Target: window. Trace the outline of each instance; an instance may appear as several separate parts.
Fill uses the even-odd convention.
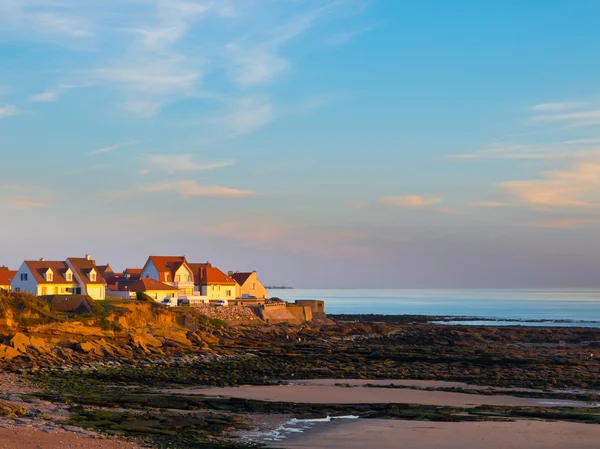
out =
[[[190,276],[188,275],[185,276],[185,281],[188,282],[190,282]]]
[[[96,274],[95,272],[91,272],[90,275],[90,280],[94,282],[96,281]]]
[[[18,286],[16,289],[15,287],[15,292],[18,292],[16,293],[21,292],[21,290]]]
[[[48,282],[52,282],[53,280],[53,274],[50,270],[48,273],[47,271],[46,279]]]
[[[28,279],[28,274],[26,273],[22,273],[20,276],[21,281],[27,281]]]
[[[231,296],[231,290],[227,290],[226,292],[226,296]]]
[[[169,273],[165,273],[164,276],[166,282],[170,282],[170,275]]]
[[[256,284],[254,283],[251,284],[251,289],[254,290],[255,290],[256,286]]]
[[[180,275],[176,275],[176,282],[180,282],[181,278],[181,277]]]
[[[67,272],[66,276],[66,280],[68,281],[72,281],[73,280],[73,276],[71,272]]]

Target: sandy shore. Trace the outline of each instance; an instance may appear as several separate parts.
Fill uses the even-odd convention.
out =
[[[367,448],[390,449],[432,449],[486,449],[491,448],[514,449],[597,449],[600,439],[600,426],[566,422],[520,421],[512,422],[461,422],[457,423],[404,421],[396,420],[369,420],[340,421],[321,425],[302,434],[293,435],[290,439],[273,443],[272,446],[288,449],[362,449]]]
[[[468,408],[483,405],[510,406],[537,406],[590,407],[589,403],[580,401],[526,398],[504,395],[480,395],[439,391],[429,391],[409,389],[403,389],[371,388],[359,386],[351,388],[333,385],[336,382],[344,384],[348,380],[328,380],[329,384],[318,381],[314,384],[307,383],[287,385],[261,386],[249,386],[218,388],[169,389],[164,391],[169,393],[182,394],[194,394],[210,396],[219,396],[267,401],[320,404],[403,403],[461,407]],[[388,384],[394,381],[387,381]]]
[[[17,427],[0,428],[0,449],[141,449],[141,446],[131,442],[113,439],[99,439],[62,430],[53,430],[49,432],[41,429]]]
[[[337,384],[341,384],[353,386],[364,386],[368,384],[386,386],[390,385],[423,388],[460,388],[468,390],[480,391],[485,390],[491,390],[509,392],[541,392],[544,390],[513,387],[515,388],[500,387],[481,385],[476,385],[460,382],[429,380],[417,380],[407,379],[395,380],[379,379],[375,380],[365,379],[310,379],[304,380],[289,381],[290,384],[305,385],[311,385],[334,386]]]

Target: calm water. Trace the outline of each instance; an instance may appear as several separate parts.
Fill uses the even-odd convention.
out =
[[[600,290],[585,290],[581,289],[563,290],[422,290],[416,289],[372,290],[295,289],[291,290],[272,290],[269,295],[280,297],[288,301],[299,299],[320,299],[326,301],[326,312],[333,314],[403,314],[449,316],[463,316],[504,320],[565,320],[574,321],[578,325],[593,327],[600,327]],[[516,324],[515,323],[483,323],[481,324]]]

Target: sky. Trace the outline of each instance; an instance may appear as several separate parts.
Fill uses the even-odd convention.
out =
[[[309,288],[577,288],[600,287],[600,26],[600,3],[594,0],[495,1],[465,0],[102,0],[0,0],[0,264],[16,268],[25,259],[63,259],[87,254],[118,269],[142,266],[149,255],[186,255],[191,262],[209,261],[224,270],[257,270],[264,283]]]

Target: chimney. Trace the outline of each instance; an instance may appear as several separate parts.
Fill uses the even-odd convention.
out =
[[[45,257],[44,259],[43,257],[38,260],[41,262],[45,261]]]
[[[232,277],[234,273],[233,271],[228,271],[229,278],[230,277]]]
[[[88,260],[91,260],[91,255],[90,254],[86,254],[85,258]]]

